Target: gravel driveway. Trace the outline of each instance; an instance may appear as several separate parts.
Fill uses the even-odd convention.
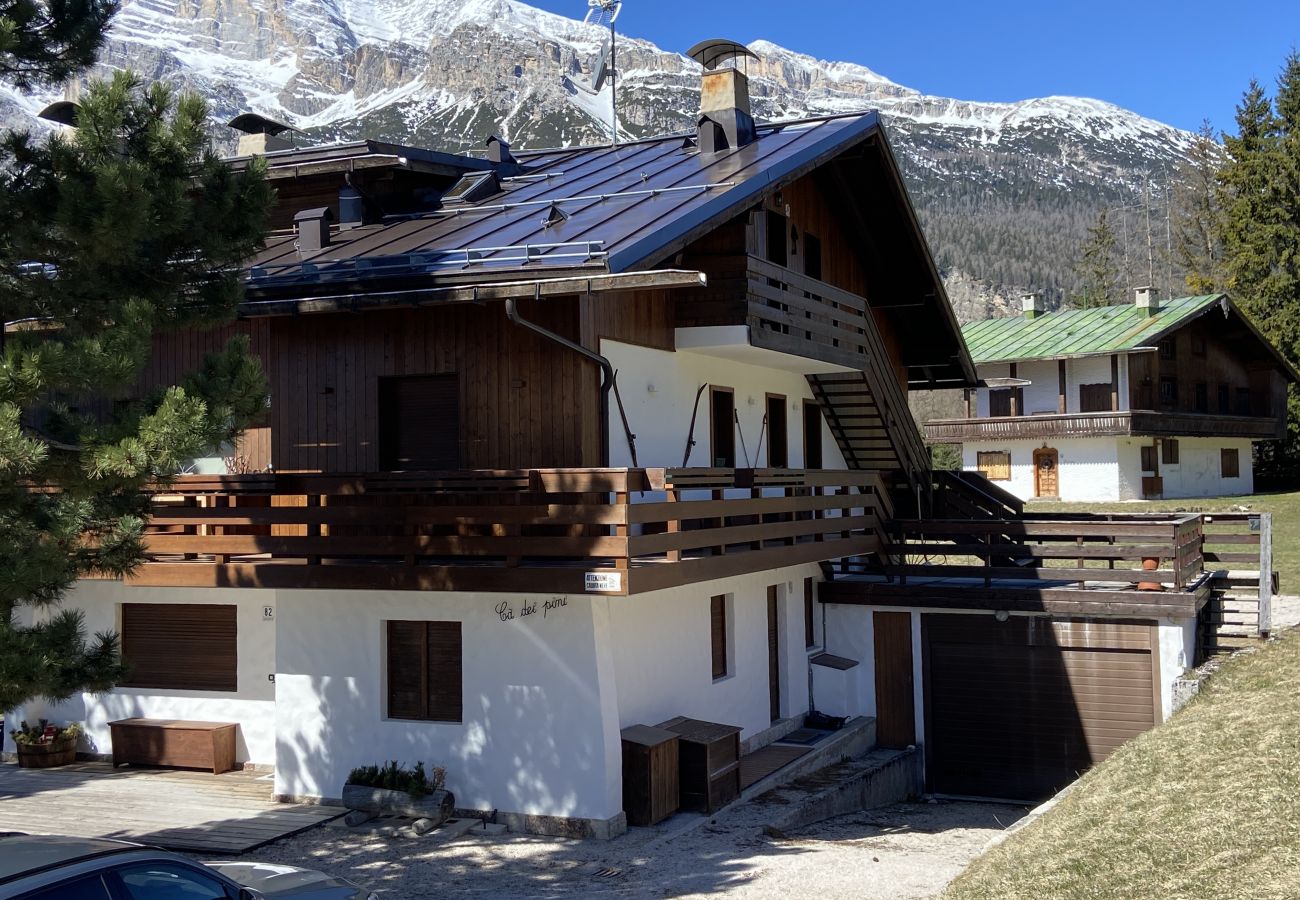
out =
[[[1024,808],[989,804],[946,802],[897,805],[840,817],[788,835],[764,833],[762,820],[768,813],[751,803],[735,808],[672,837],[639,828],[613,842],[575,841],[518,835],[441,841],[433,837],[417,838],[386,828],[347,829],[338,822],[279,842],[243,858],[308,866],[350,878],[389,898],[421,898],[482,895],[497,898],[580,897],[695,897],[721,893],[740,898],[915,898],[931,896],[956,876],[993,836],[1025,814]]]

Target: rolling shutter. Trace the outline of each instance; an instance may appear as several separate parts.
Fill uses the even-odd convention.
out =
[[[141,688],[235,692],[238,688],[237,609],[234,605],[197,604],[128,603],[121,606],[121,653],[131,672],[121,686]]]
[[[385,470],[438,470],[460,468],[459,383],[455,374],[380,378],[380,467]]]

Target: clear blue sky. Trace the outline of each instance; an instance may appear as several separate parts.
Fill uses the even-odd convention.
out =
[[[898,83],[932,94],[962,99],[1007,101],[1058,94],[1099,98],[1183,128],[1194,129],[1207,117],[1219,131],[1231,127],[1235,105],[1252,77],[1260,79],[1271,92],[1285,56],[1300,40],[1300,0],[1133,0],[973,2],[969,0],[911,0],[907,2],[819,2],[815,0],[627,0],[619,24],[624,31],[680,53],[704,37],[724,37],[747,42],[761,38],[822,58],[860,63]],[[523,0],[534,5],[579,19],[586,12],[586,0]]]

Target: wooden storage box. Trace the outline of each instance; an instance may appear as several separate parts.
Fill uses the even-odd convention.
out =
[[[740,794],[740,727],[678,717],[656,726],[679,735],[679,771],[682,808],[711,813],[734,800]]]
[[[671,731],[644,725],[634,725],[621,731],[622,748],[623,806],[629,825],[646,826],[657,824],[678,811],[680,807],[679,752],[679,736]]]
[[[235,769],[236,723],[227,723],[135,718],[110,722],[113,766],[132,764],[208,769],[217,774]]]

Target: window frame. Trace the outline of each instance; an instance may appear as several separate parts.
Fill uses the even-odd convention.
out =
[[[976,470],[990,481],[1011,481],[1013,473],[1012,466],[1012,456],[1010,451],[976,451]],[[984,457],[996,456],[1005,458],[1005,467],[1006,473],[1005,477],[996,477],[989,472],[992,467],[985,467]]]
[[[1159,405],[1163,408],[1176,408],[1179,401],[1179,388],[1177,376],[1161,376],[1158,385],[1158,395]]]
[[[1157,342],[1158,350],[1158,355],[1161,360],[1177,360],[1177,346],[1176,337],[1171,335]]]
[[[1161,449],[1160,456],[1162,465],[1179,465],[1180,461],[1180,452],[1179,441],[1174,438],[1166,438],[1161,440]]]
[[[724,594],[710,596],[709,619],[710,653],[712,681],[716,683],[731,676],[730,641],[731,617],[728,607],[728,596]]]
[[[464,626],[460,620],[389,619],[384,621],[384,718],[393,721],[401,721],[461,724],[464,720]],[[407,626],[422,625],[421,655],[418,665],[420,674],[422,715],[408,715],[394,713],[393,706],[394,665],[400,664],[394,659],[393,644],[394,626]],[[459,672],[457,696],[454,701],[439,697],[431,687],[430,670],[430,654],[431,626],[440,626],[439,630],[445,632],[455,631],[458,656],[454,666]],[[446,701],[450,706],[435,708],[435,703]],[[445,640],[448,635],[444,633],[437,637]]]

